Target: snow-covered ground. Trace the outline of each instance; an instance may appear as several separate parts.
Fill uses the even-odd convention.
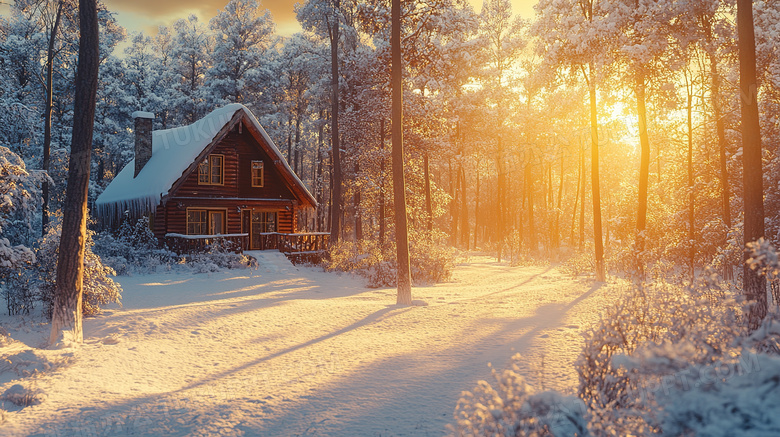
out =
[[[599,287],[546,267],[512,267],[478,255],[457,266],[451,282],[412,289],[416,307],[395,306],[395,289],[368,289],[359,278],[290,265],[279,253],[262,252],[258,269],[191,275],[175,273],[121,277],[124,308],[109,308],[99,317],[85,320],[85,344],[77,349],[42,350],[49,326],[6,316],[0,320],[15,341],[0,343],[0,394],[17,383],[39,394],[42,403],[21,409],[5,403],[5,422],[0,427],[0,435],[105,435],[420,436],[443,436],[461,391],[472,389],[478,380],[490,378],[489,362],[501,369],[517,351],[525,357],[522,368],[532,386],[572,392],[577,382],[572,364],[582,346],[581,332],[599,317],[602,308],[611,300],[608,286]]]

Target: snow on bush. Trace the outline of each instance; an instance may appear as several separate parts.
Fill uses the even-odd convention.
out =
[[[256,261],[242,253],[237,252],[236,243],[229,240],[216,238],[211,244],[206,252],[195,253],[181,259],[181,263],[185,264],[196,273],[205,273],[216,272],[225,269],[238,269],[243,268],[256,267]]]
[[[37,206],[36,200],[40,195],[39,184],[49,177],[42,173],[29,173],[22,159],[6,147],[0,146],[0,293],[5,297],[8,314],[30,313],[33,298],[23,276],[24,269],[36,261],[32,250],[20,242],[18,236],[31,229],[31,221]]]
[[[575,436],[589,436],[585,415],[585,405],[576,397],[564,396],[552,390],[536,394],[519,373],[519,363],[522,357],[518,354],[512,358],[511,368],[499,372],[491,368],[496,387],[485,381],[480,381],[473,392],[464,392],[457,404],[454,415],[455,424],[448,427],[454,436],[558,436],[562,437]]]
[[[579,276],[584,274],[595,275],[595,262],[593,254],[589,252],[578,252],[564,261],[561,266],[561,271],[574,276]]]
[[[84,316],[93,316],[100,313],[100,307],[112,303],[120,303],[122,288],[109,276],[115,276],[116,272],[110,267],[103,264],[100,257],[93,252],[93,231],[88,230],[87,234],[84,267],[82,310]],[[46,236],[42,239],[37,254],[38,261],[35,268],[39,284],[40,299],[44,304],[44,312],[50,319],[56,285],[57,260],[61,231],[61,223],[56,223],[49,230]]]
[[[660,426],[660,413],[664,407],[656,404],[650,388],[662,386],[671,374],[696,366],[712,365],[724,357],[735,354],[737,340],[745,334],[741,298],[724,286],[716,274],[708,273],[703,276],[691,287],[681,287],[662,282],[632,288],[623,292],[623,298],[607,311],[599,325],[587,332],[584,349],[576,364],[580,380],[579,395],[586,402],[592,415],[591,430],[595,435],[631,434],[644,435],[656,433]]]
[[[754,269],[758,271],[768,279],[772,297],[775,305],[780,305],[780,259],[774,247],[767,241],[763,237],[757,241],[748,244],[748,249],[751,255],[747,263]]]
[[[44,398],[41,391],[36,389],[24,386],[20,384],[15,384],[6,390],[0,397],[0,399],[21,407],[25,407],[40,404]]]
[[[34,261],[34,257],[30,249],[22,245],[14,245],[8,238],[13,233],[10,228],[22,226],[29,227],[30,220],[36,209],[36,200],[40,194],[38,185],[48,177],[40,173],[29,173],[22,159],[6,147],[0,146],[0,234],[0,268],[14,268],[19,265]]]
[[[519,374],[516,355],[510,370],[494,372],[495,386],[482,380],[474,391],[463,394],[455,410],[455,425],[450,428],[454,435],[531,436],[557,435],[636,436],[757,436],[780,435],[780,321],[769,316],[757,331],[747,336],[742,301],[712,273],[699,278],[693,286],[685,288],[662,283],[627,289],[623,298],[607,311],[601,322],[587,333],[585,347],[575,366],[580,378],[579,398],[569,398],[554,392],[535,394]],[[770,254],[763,258],[768,265],[775,258]]]
[[[115,235],[109,231],[102,232],[94,237],[95,241],[94,252],[99,254],[104,263],[114,269],[119,275],[128,275],[134,273],[154,273],[161,267],[168,270],[175,266],[188,269],[195,273],[217,272],[223,269],[231,269],[252,267],[253,263],[250,257],[238,252],[237,248],[233,242],[215,237],[206,251],[180,256],[161,245],[150,228],[148,217],[142,217],[133,223],[127,216]]]
[[[324,265],[327,270],[336,271],[354,272],[366,278],[369,287],[378,287],[395,286],[397,277],[396,248],[394,242],[381,247],[376,240],[363,240],[359,242],[341,241],[330,245]],[[448,280],[451,276],[454,265],[454,251],[430,238],[421,237],[410,240],[410,267],[412,279],[415,285],[436,283]]]
[[[104,263],[112,268],[120,275],[127,275],[133,273],[154,273],[160,266],[168,268],[179,260],[176,254],[161,246],[150,228],[148,217],[142,217],[133,223],[126,215],[116,235],[107,231],[94,235],[94,252],[99,254]]]
[[[690,369],[700,371],[699,375],[705,376],[705,381],[696,381],[696,376],[690,379],[694,385],[691,389],[675,384],[664,396],[663,414],[660,427],[664,435],[672,436],[685,435],[714,437],[749,436],[761,437],[765,436],[780,435],[780,357],[763,354],[750,354],[746,356],[740,355],[738,359],[726,360],[715,366]]]

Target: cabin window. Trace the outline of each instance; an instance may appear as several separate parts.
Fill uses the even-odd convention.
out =
[[[203,210],[187,210],[187,235],[203,235],[207,233],[207,211]]]
[[[223,185],[224,181],[224,155],[215,154],[211,154],[204,159],[199,166],[198,177],[198,185]]]
[[[264,165],[263,161],[259,161],[253,160],[251,163],[251,187],[264,187]]]
[[[276,231],[276,212],[252,212],[252,233],[256,235],[262,233],[268,233]]]
[[[210,235],[225,234],[226,220],[226,210],[187,209],[187,235]]]

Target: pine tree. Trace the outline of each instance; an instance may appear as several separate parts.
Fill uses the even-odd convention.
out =
[[[68,176],[68,184],[65,203],[63,207],[63,225],[57,265],[57,287],[52,317],[51,344],[64,340],[79,343],[83,341],[82,320],[82,293],[86,234],[87,206],[94,119],[100,57],[99,52],[99,29],[96,0],[79,0],[79,20],[80,36],[76,83],[73,138]]]
[[[764,237],[764,220],[762,146],[758,104],[756,73],[756,56],[752,4],[751,0],[737,0],[737,22],[739,41],[740,79],[742,126],[743,158],[744,239],[746,243],[753,242]],[[749,251],[745,251],[745,262],[743,270],[744,292],[748,300],[752,303],[748,320],[749,330],[755,330],[760,326],[767,312],[766,279],[748,265]]]

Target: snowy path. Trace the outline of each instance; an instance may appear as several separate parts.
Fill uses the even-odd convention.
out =
[[[34,386],[48,396],[41,405],[6,413],[7,422],[0,427],[0,435],[97,435],[442,436],[461,391],[472,389],[478,380],[489,378],[488,362],[502,368],[516,351],[522,353],[524,372],[535,387],[571,390],[577,381],[571,364],[579,352],[582,328],[595,321],[608,299],[607,287],[597,288],[548,268],[506,266],[486,257],[476,257],[457,267],[452,282],[413,289],[413,298],[425,301],[429,306],[395,307],[394,289],[366,289],[358,279],[285,264],[272,256],[256,270],[199,275],[164,274],[118,278],[124,287],[124,307],[85,322],[85,345],[77,351],[36,350],[34,354],[60,368],[35,378]],[[4,372],[1,390],[13,384]],[[28,335],[27,344],[35,343],[34,335]]]

